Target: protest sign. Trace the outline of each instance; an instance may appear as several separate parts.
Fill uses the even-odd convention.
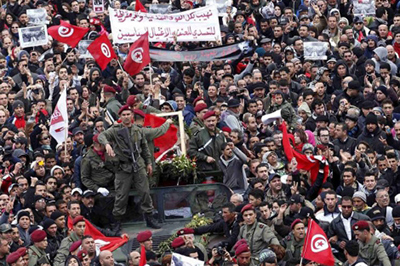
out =
[[[109,14],[114,43],[131,43],[135,41],[142,35],[148,32],[150,42],[173,42],[176,37],[178,42],[195,41],[216,41],[221,39],[220,28],[218,18],[218,10],[214,5],[173,14],[155,14],[131,11],[120,9],[109,9]]]
[[[326,54],[328,47],[328,43],[326,42],[304,42],[304,58],[308,60],[326,60],[327,58]]]
[[[45,9],[44,8],[40,8],[38,9],[28,9],[27,11],[28,21],[29,25],[33,25],[48,24],[47,18],[47,14]]]
[[[42,45],[46,45],[48,42],[47,26],[46,25],[42,25],[40,26],[35,26],[31,27],[19,28],[19,38],[20,44],[22,48],[39,46]]]

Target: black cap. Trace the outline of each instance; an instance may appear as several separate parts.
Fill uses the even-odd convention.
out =
[[[297,218],[302,219],[308,218],[309,217],[314,213],[312,209],[308,207],[302,207],[299,213],[295,214],[294,218],[297,219]]]
[[[77,134],[80,133],[84,134],[83,130],[79,127],[75,127],[77,128],[74,128],[72,132],[74,136],[75,135]]]
[[[240,105],[240,104],[239,100],[235,99],[230,99],[228,102],[228,107],[231,108],[239,107]]]
[[[367,213],[368,215],[371,219],[371,221],[374,221],[380,219],[385,219],[384,215],[383,214],[380,209],[374,209],[376,210],[372,210]]]
[[[297,203],[295,204],[299,203],[303,203],[304,201],[304,199],[300,196],[302,195],[297,194],[293,194],[295,195],[292,195],[290,199],[290,203]]]
[[[315,122],[329,122],[329,120],[327,116],[325,115],[320,115],[322,116],[317,116],[315,120]]]

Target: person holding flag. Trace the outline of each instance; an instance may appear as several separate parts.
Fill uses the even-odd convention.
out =
[[[298,265],[301,259],[301,252],[303,248],[304,244],[305,236],[305,226],[301,219],[297,219],[292,222],[291,227],[291,233],[283,239],[282,243],[286,250],[286,254],[285,259],[287,261],[287,265]]]

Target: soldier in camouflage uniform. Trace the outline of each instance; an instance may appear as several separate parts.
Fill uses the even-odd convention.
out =
[[[238,239],[246,239],[251,251],[252,256],[252,260],[256,260],[256,264],[258,265],[258,258],[260,251],[266,248],[271,244],[280,245],[280,244],[277,238],[267,225],[264,224],[257,221],[256,217],[256,213],[254,207],[250,204],[248,204],[243,207],[241,211],[245,224],[241,226],[239,234]]]
[[[218,159],[221,156],[222,152],[221,148],[223,143],[226,142],[225,136],[220,130],[216,128],[217,120],[216,115],[214,111],[208,111],[204,116],[205,127],[199,131],[190,139],[189,145],[188,154],[192,159],[196,158],[197,162],[197,169],[200,171],[215,171],[219,170]]]
[[[190,125],[190,131],[192,135],[194,135],[200,130],[204,127],[204,123],[203,119],[204,115],[208,110],[207,109],[207,105],[204,103],[199,103],[194,109],[196,116],[197,117],[193,118],[192,122]]]
[[[376,236],[371,234],[370,229],[368,222],[364,221],[359,221],[352,226],[355,236],[358,241],[360,246],[359,255],[368,265],[377,265],[390,266],[391,264],[384,247],[380,240]]]
[[[300,263],[301,255],[304,244],[305,236],[305,228],[304,224],[300,219],[296,219],[291,225],[292,232],[282,240],[282,245],[286,250],[285,261],[287,261],[287,265],[296,265]]]
[[[81,164],[81,175],[82,183],[89,189],[102,194],[107,197],[108,194],[108,189],[113,187],[114,177],[114,165],[110,159],[106,154],[104,145],[100,144],[98,140],[99,133],[93,137],[93,146],[89,147],[88,151],[83,157]]]
[[[117,165],[115,175],[115,187],[116,193],[113,214],[118,222],[126,212],[130,190],[133,183],[141,199],[141,208],[145,216],[147,226],[154,228],[160,228],[152,216],[153,206],[152,200],[150,196],[149,182],[147,176],[152,174],[152,169],[151,156],[143,130],[132,123],[133,117],[133,111],[126,105],[120,108],[119,115],[122,123],[113,126],[99,135],[99,142],[105,146],[108,155],[117,159]]]

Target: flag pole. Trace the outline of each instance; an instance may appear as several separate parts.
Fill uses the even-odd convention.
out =
[[[122,71],[125,72],[125,71],[120,62],[119,59],[115,59],[117,62]],[[128,74],[130,80],[133,82],[133,78]]]
[[[308,241],[308,234],[311,230],[311,218],[308,218],[308,225],[307,232],[305,238],[304,246],[303,247],[303,251],[307,249],[306,248],[308,243],[307,239]],[[303,252],[301,253],[300,266],[302,265],[303,257]]]
[[[153,90],[152,72],[152,66],[151,59],[149,65],[150,79],[150,85]]]
[[[68,153],[67,149],[67,145],[68,131],[68,111],[67,114],[65,125],[66,123],[65,132],[65,155],[66,157]],[[66,83],[64,87],[65,92],[63,93],[66,93],[67,87]]]

